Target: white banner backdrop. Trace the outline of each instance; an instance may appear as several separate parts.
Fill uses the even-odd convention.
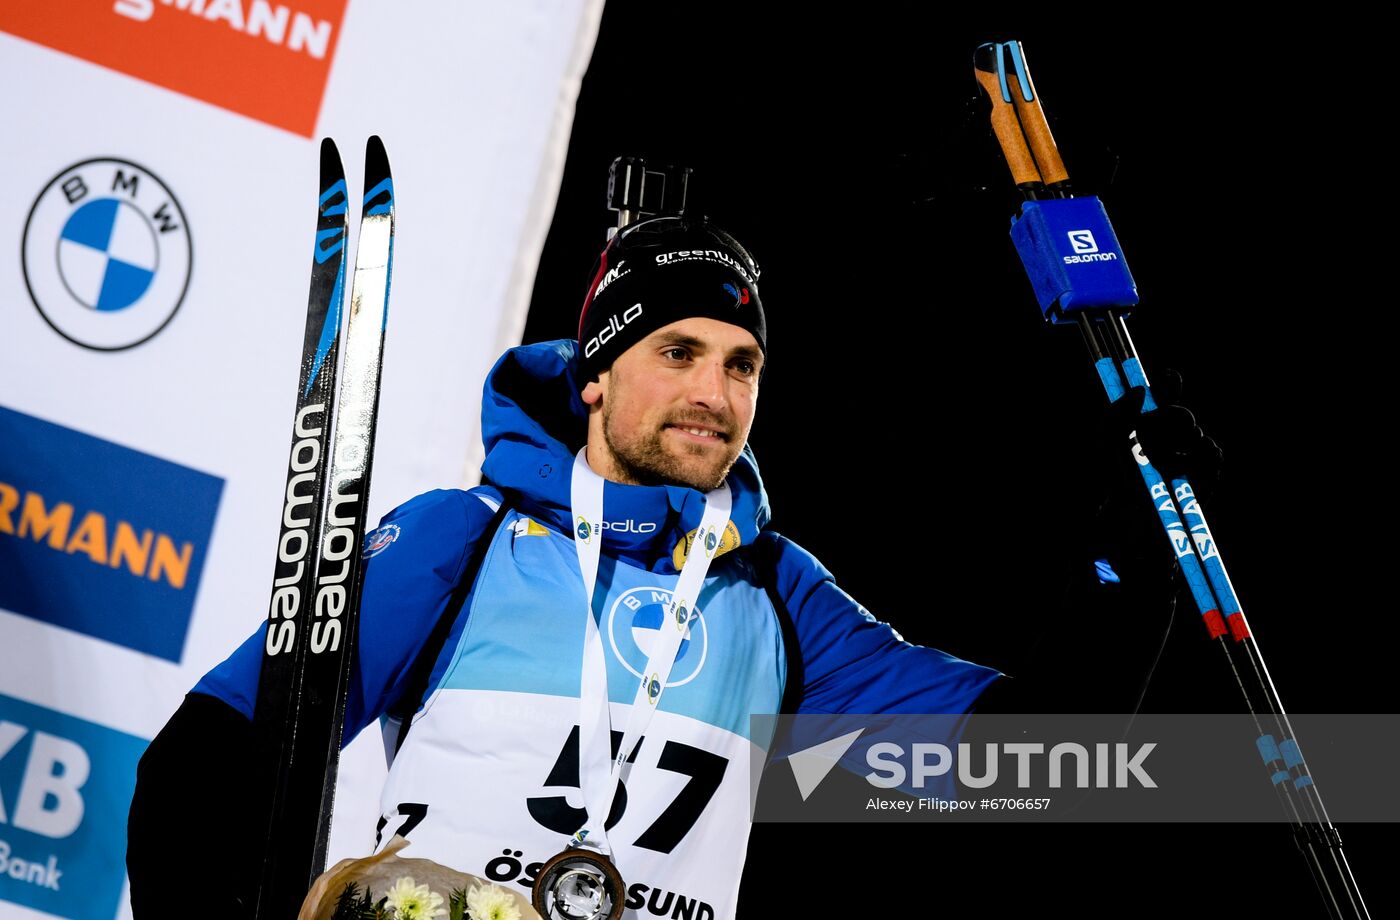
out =
[[[317,193],[318,138],[329,134],[340,144],[352,201],[358,201],[365,138],[383,137],[396,178],[397,234],[370,520],[422,490],[476,481],[480,380],[504,346],[517,341],[560,179],[577,90],[596,35],[602,0],[543,0],[514,4],[353,0],[25,0],[0,8],[0,150],[0,377],[0,916],[126,917],[124,862],[125,818],[137,757],[199,677],[261,623],[269,595],[303,325]],[[331,858],[366,853],[372,844],[384,757],[369,731],[346,751]]]

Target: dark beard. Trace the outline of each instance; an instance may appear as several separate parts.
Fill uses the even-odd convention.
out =
[[[661,440],[663,431],[654,431],[634,444],[624,445],[612,437],[609,411],[605,404],[603,415],[604,440],[619,470],[628,482],[643,485],[676,485],[708,491],[722,484],[729,470],[737,459],[737,453],[726,462],[713,480],[704,480],[680,464],[676,457],[666,451]],[[705,452],[701,446],[695,445],[692,453],[701,457]]]

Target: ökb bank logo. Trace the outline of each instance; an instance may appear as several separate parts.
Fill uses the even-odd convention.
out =
[[[105,158],[78,162],[59,173],[42,190],[29,212],[22,244],[22,267],[30,296],[43,319],[63,337],[83,347],[106,351],[124,350],[147,341],[164,328],[175,315],[187,291],[192,265],[191,237],[183,211],[171,190],[152,172],[128,160]]]
[[[78,918],[114,917],[119,909],[125,878],[125,829],[139,760],[148,743],[140,738],[0,694],[0,915],[13,916],[2,904],[20,905],[52,916]]]
[[[641,680],[654,644],[662,640],[661,627],[669,624],[667,614],[672,602],[672,592],[657,588],[642,587],[629,590],[614,603],[609,614],[608,626],[609,638],[615,656],[632,675]],[[697,607],[691,607],[687,615],[688,623],[665,687],[674,687],[688,683],[696,677],[703,668],[708,650],[708,633],[703,615]]]

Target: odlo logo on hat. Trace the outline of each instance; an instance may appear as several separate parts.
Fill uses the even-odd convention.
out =
[[[617,314],[610,316],[604,328],[586,342],[584,348],[584,357],[590,357],[597,352],[600,347],[605,344],[624,329],[627,325],[642,315],[643,307],[641,303],[636,303],[621,313],[621,323]]]

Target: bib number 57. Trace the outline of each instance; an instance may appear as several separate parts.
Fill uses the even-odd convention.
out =
[[[728,759],[706,750],[669,739],[664,744],[657,762],[657,768],[687,776],[689,780],[632,845],[663,853],[670,853],[692,828],[719,787],[728,764]],[[565,836],[571,835],[585,823],[587,817],[585,809],[570,806],[564,794],[528,797],[526,803],[530,814],[541,826]],[[566,740],[543,785],[549,787],[579,788],[579,728],[575,726]],[[622,817],[628,806],[627,790],[622,783],[604,827],[610,830]],[[614,730],[611,734],[612,757],[616,757],[623,734]],[[644,735],[628,761],[632,764],[646,743]]]

